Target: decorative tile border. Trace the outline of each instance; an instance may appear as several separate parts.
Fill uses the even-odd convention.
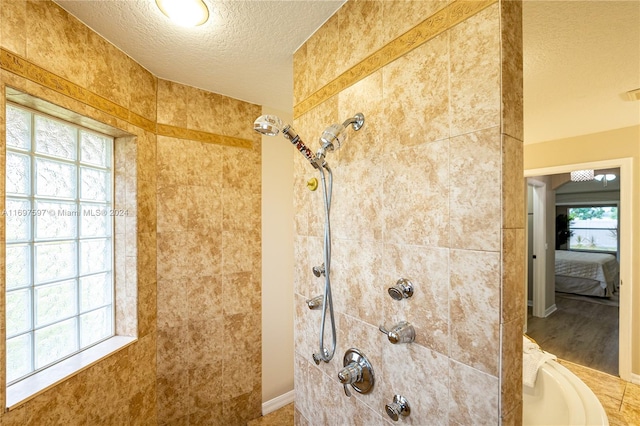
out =
[[[157,123],[133,112],[128,109],[42,68],[7,50],[0,48],[0,68],[20,76],[104,112],[123,120],[147,131],[161,135],[233,147],[250,149],[254,146],[252,140],[237,138],[166,125]]]
[[[157,135],[171,137],[181,139],[185,139],[207,143],[249,149],[253,148],[253,143],[251,140],[238,138],[189,129],[158,123],[157,126]]]
[[[294,106],[294,118],[297,118],[348,87],[354,84],[445,31],[462,22],[493,4],[498,0],[457,0],[390,42],[349,69],[305,99]]]

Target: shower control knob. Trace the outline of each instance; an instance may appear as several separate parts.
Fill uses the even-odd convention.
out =
[[[401,278],[397,281],[395,286],[389,288],[388,291],[389,295],[394,299],[399,301],[405,298],[410,298],[413,294],[413,285],[409,279]]]
[[[390,418],[394,421],[398,421],[401,415],[405,417],[410,415],[410,407],[408,401],[403,396],[399,395],[395,395],[392,403],[385,405],[385,409]]]
[[[388,330],[382,325],[379,326],[379,330],[383,333],[387,335],[388,339],[392,344],[405,343],[410,343],[414,342],[415,338],[415,330],[413,326],[409,323],[405,321],[401,321]]]
[[[351,396],[348,386],[349,384],[358,392],[364,394],[368,393],[372,389],[374,382],[374,372],[367,358],[357,349],[351,347],[345,354],[343,361],[344,368],[338,374],[339,382],[344,385],[344,390],[347,397]]]
[[[326,274],[325,270],[325,266],[323,262],[322,264],[318,266],[314,266],[312,269],[313,274],[317,277],[319,277]]]

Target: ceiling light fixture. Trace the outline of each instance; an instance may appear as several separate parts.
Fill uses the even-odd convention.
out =
[[[205,3],[201,0],[156,0],[156,4],[163,14],[179,25],[187,27],[199,26],[205,23],[209,17],[209,11]]]
[[[594,179],[598,181],[603,183],[603,187],[607,187],[607,183],[612,181],[616,179],[617,176],[615,174],[611,174],[607,173],[608,174],[599,174],[594,177]]]
[[[581,182],[590,181],[594,180],[594,170],[592,169],[590,170],[581,170],[573,171],[570,173],[571,177],[571,181],[576,182]]]

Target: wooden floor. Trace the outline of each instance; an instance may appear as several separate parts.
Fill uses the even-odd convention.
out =
[[[527,334],[535,340],[543,350],[553,354],[562,359],[616,376],[618,375],[618,329],[619,307],[566,298],[557,295],[556,299],[557,311],[545,318],[533,317],[529,311]]]

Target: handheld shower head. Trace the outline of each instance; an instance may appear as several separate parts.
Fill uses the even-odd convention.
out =
[[[283,129],[283,124],[280,118],[274,115],[262,115],[255,120],[254,125],[254,130],[264,135],[271,136],[275,136]]]
[[[305,158],[316,168],[322,167],[323,161],[315,156],[311,150],[306,146],[297,133],[290,125],[283,126],[282,120],[278,117],[274,115],[263,115],[254,120],[254,130],[264,135],[271,136],[276,136],[280,132],[282,132],[283,136],[290,141]]]
[[[341,124],[337,123],[330,126],[325,129],[320,138],[321,148],[319,152],[323,154],[328,151],[334,151],[340,148],[347,138],[348,133],[347,130],[350,124],[354,130],[357,131],[364,125],[364,116],[362,113],[358,113],[354,116],[346,120]]]

